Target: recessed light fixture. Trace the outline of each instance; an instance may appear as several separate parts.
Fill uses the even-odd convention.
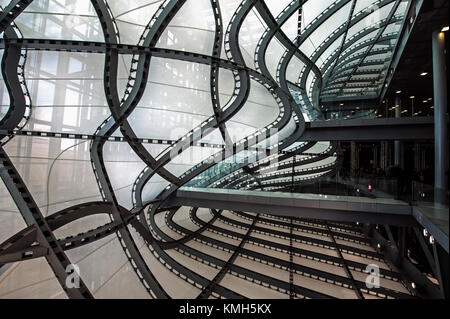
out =
[[[444,32],[449,31],[449,26],[444,26],[446,27],[443,27],[441,31]]]
[[[397,93],[395,94],[399,94],[403,91],[399,90],[395,92]]]
[[[428,75],[428,72],[422,72],[420,75],[420,76],[424,76]]]
[[[435,240],[433,236],[430,236],[429,241],[431,245],[432,243],[432,246],[435,242]]]

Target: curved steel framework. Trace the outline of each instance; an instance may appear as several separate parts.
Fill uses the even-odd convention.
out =
[[[201,209],[178,207],[166,210],[168,197],[183,185],[240,189],[287,190],[296,185],[314,182],[319,177],[334,174],[342,159],[338,143],[297,142],[304,132],[305,120],[302,108],[318,108],[322,97],[372,96],[380,90],[380,80],[395,44],[398,24],[402,22],[409,1],[379,0],[362,7],[357,0],[328,1],[329,6],[307,16],[312,0],[296,0],[285,3],[281,10],[274,10],[272,1],[244,0],[234,4],[217,0],[206,1],[214,30],[210,52],[190,52],[181,47],[165,45],[165,41],[176,43],[170,30],[183,27],[173,24],[174,19],[195,0],[167,0],[145,5],[154,8],[152,18],[144,25],[135,24],[142,34],[135,45],[121,39],[130,35],[122,31],[128,12],[117,13],[106,0],[90,0],[98,25],[94,33],[103,36],[104,41],[68,39],[36,38],[23,23],[13,23],[23,15],[33,12],[33,1],[11,1],[3,10],[0,17],[3,80],[9,97],[9,104],[0,121],[0,171],[3,182],[28,226],[0,245],[0,262],[5,269],[12,262],[45,257],[68,298],[91,298],[96,295],[83,280],[77,288],[67,288],[67,267],[71,262],[65,253],[98,243],[115,235],[131,266],[147,293],[147,297],[166,298],[178,296],[167,284],[171,279],[176,287],[183,280],[195,298],[241,298],[270,296],[292,298],[374,297],[389,298],[410,298],[413,294],[403,286],[404,278],[384,262],[383,256],[370,247],[370,242],[358,226],[292,218],[286,219],[240,212],[207,211],[199,214]],[[37,51],[100,54],[104,55],[103,86],[109,115],[94,132],[40,131],[27,126],[33,108],[25,74],[27,52]],[[21,136],[83,141],[90,142],[89,158],[100,193],[100,200],[77,203],[45,216],[15,165],[15,159],[8,156],[8,144]],[[136,110],[147,93],[154,61],[159,59],[206,66],[209,70],[211,115],[178,138],[164,139],[144,136],[134,128]],[[127,144],[143,165],[141,171],[127,190],[131,191],[132,205],[124,205],[105,160],[105,150],[112,143]],[[245,110],[255,86],[265,89],[276,105],[278,117],[242,138],[233,139],[230,124],[236,116]],[[169,168],[174,159],[194,147],[215,149],[211,155],[201,159],[179,175]],[[109,220],[95,228],[84,230],[76,235],[57,237],[55,232],[97,215],[107,216]],[[367,289],[362,277],[370,260],[384,265],[379,271],[384,284],[378,289]],[[257,17],[262,33],[256,38],[254,52],[249,53],[245,42],[249,34],[248,21]],[[222,72],[227,72],[234,87],[226,100],[221,92]],[[154,197],[145,195],[145,190],[156,177],[164,181]],[[123,57],[128,57],[129,69],[123,85],[119,83]],[[288,87],[289,82],[299,88],[301,107],[295,101]],[[242,266],[242,259],[260,265],[264,271]],[[221,142],[211,142],[205,137],[220,132]],[[271,276],[264,272],[271,267],[276,268],[281,276]],[[150,150],[152,145],[166,145],[157,155]],[[179,224],[179,212],[184,209],[184,223]],[[20,28],[27,29],[28,37],[21,34]],[[279,48],[279,56],[273,52],[273,45]],[[288,28],[294,20],[295,32]]]

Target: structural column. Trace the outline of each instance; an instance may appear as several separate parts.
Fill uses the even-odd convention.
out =
[[[414,170],[415,172],[419,172],[423,169],[422,164],[422,151],[421,144],[417,142],[414,145]]]
[[[381,141],[380,150],[380,167],[384,170],[386,170],[387,167],[386,162],[386,151],[385,142],[383,141]]]
[[[381,144],[380,160],[381,168],[385,169],[384,170],[388,169],[391,165],[391,155],[390,146],[388,141],[382,141]]]
[[[395,139],[394,144],[394,164],[398,164],[399,166],[403,168],[402,153],[402,148],[401,141]],[[396,96],[395,103],[395,118],[401,118],[402,104],[400,96]]]
[[[435,141],[435,159],[434,163],[435,171],[435,201],[441,202],[448,201],[446,194],[448,187],[446,174],[448,167],[448,139],[447,116],[447,83],[446,72],[445,49],[445,33],[436,31],[432,35],[433,72],[434,100]]]
[[[351,176],[354,176],[358,174],[357,170],[359,169],[359,162],[358,153],[358,149],[356,145],[356,142],[352,141],[351,144]]]
[[[374,169],[376,169],[380,167],[379,154],[379,146],[378,144],[374,144],[373,149],[373,161]]]

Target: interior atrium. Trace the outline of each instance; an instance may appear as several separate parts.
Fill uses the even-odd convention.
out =
[[[448,0],[0,0],[0,299],[399,299],[448,299],[448,137],[447,80],[449,23]]]

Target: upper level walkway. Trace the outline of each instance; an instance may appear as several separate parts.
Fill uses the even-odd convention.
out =
[[[401,118],[387,118],[365,119],[334,120],[328,121],[318,121],[306,123],[305,131],[299,141],[341,141],[345,140],[350,141],[379,140],[397,140],[434,139],[434,117],[403,117]]]
[[[404,201],[386,198],[377,198],[312,194],[272,192],[206,188],[181,187],[176,194],[166,201],[166,206],[189,206],[269,214],[274,215],[327,220],[343,222],[357,222],[375,224],[383,224],[403,226],[421,226],[427,229],[448,253],[448,212],[443,207],[439,209],[423,206],[413,206]]]
[[[430,232],[441,245],[445,249],[448,254],[449,251],[449,213],[448,206],[440,205],[436,204],[432,205],[428,203],[423,203],[419,202],[412,206],[413,217],[425,228]]]

